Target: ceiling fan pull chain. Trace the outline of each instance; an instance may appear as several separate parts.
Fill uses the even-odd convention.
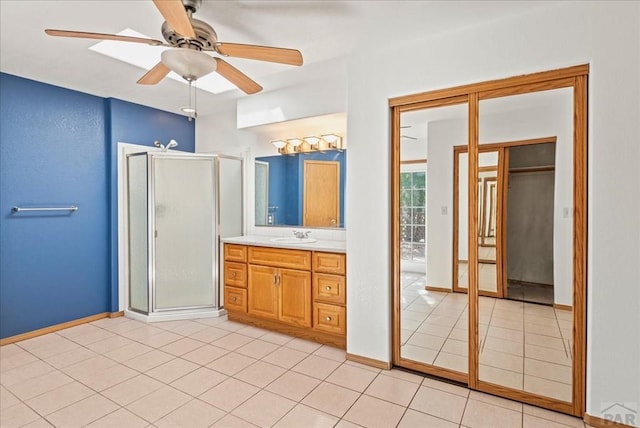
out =
[[[193,110],[195,107],[192,108],[191,97],[193,80],[189,80],[189,108],[190,106],[188,120],[192,122],[192,118]]]

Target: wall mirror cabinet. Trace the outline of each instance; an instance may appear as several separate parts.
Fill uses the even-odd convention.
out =
[[[392,116],[393,286],[393,365],[457,381],[474,389],[579,416],[584,412],[585,391],[586,131],[586,86],[588,65],[563,69],[390,99]]]

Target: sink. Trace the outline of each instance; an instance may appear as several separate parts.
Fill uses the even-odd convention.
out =
[[[277,238],[273,238],[269,240],[274,243],[291,244],[304,244],[316,242],[317,240],[313,238],[305,238],[285,237],[281,237]]]

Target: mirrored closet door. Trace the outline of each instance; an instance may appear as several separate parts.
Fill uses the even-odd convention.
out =
[[[450,220],[451,201],[454,196],[452,156],[452,148],[467,142],[468,104],[465,98],[449,99],[437,104],[417,105],[398,113],[400,132],[398,138],[399,171],[396,189],[398,199],[395,206],[397,217],[400,283],[399,327],[400,331],[398,357],[405,366],[437,375],[443,375],[466,382],[468,369],[468,300],[466,295],[452,293],[452,267],[450,258],[441,256],[451,254],[453,226]]]
[[[588,66],[580,66],[410,96],[389,100],[392,112],[393,288],[393,363],[397,366],[461,382],[470,388],[579,416],[583,414],[585,397],[586,128],[586,83]]]

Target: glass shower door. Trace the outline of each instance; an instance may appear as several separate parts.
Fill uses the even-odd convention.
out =
[[[214,193],[214,158],[186,158],[163,156],[153,156],[154,220],[154,273],[153,302],[155,311],[209,307],[215,306],[214,261],[215,204]]]

